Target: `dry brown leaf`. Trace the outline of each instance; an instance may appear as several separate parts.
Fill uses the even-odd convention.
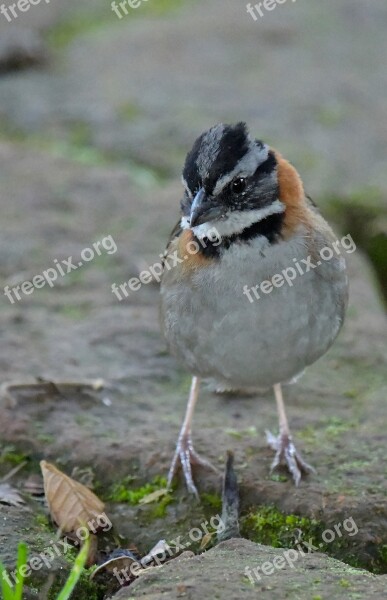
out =
[[[200,550],[203,550],[207,548],[211,542],[213,537],[214,533],[206,533],[203,537],[201,541],[200,548]]]
[[[96,518],[104,512],[104,503],[90,490],[82,484],[74,480],[62,472],[53,465],[43,460],[40,464],[43,476],[45,493],[51,515],[53,519],[63,533],[67,533],[75,531],[81,526],[87,526],[91,531],[98,526]]]
[[[17,491],[10,485],[6,483],[0,483],[0,503],[8,504],[9,505],[18,507],[26,504]]]

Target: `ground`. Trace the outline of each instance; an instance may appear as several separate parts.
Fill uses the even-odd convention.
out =
[[[273,394],[252,397],[216,396],[204,388],[195,418],[194,439],[196,447],[222,470],[228,448],[234,450],[240,485],[243,535],[270,547],[235,540],[210,550],[203,558],[187,558],[141,578],[121,599],[174,597],[165,582],[171,573],[183,584],[190,575],[191,597],[216,597],[214,589],[225,580],[214,567],[236,552],[225,589],[234,598],[245,567],[270,560],[273,548],[293,545],[297,530],[320,543],[323,530],[352,517],[359,529],[355,536],[344,535],[323,546],[324,552],[350,564],[337,579],[332,559],[315,555],[307,559],[322,580],[317,590],[309,587],[308,566],[295,567],[296,583],[279,572],[267,578],[267,598],[286,585],[289,598],[332,598],[343,594],[341,580],[351,582],[353,598],[382,597],[384,577],[352,572],[356,566],[378,573],[387,573],[387,524],[385,444],[386,340],[381,274],[386,272],[376,243],[385,235],[387,177],[384,162],[387,82],[384,71],[386,9],[381,0],[367,7],[359,1],[284,4],[255,23],[245,12],[245,4],[215,0],[187,5],[176,0],[145,6],[119,21],[103,2],[40,5],[9,23],[0,19],[0,77],[1,287],[26,281],[72,255],[76,264],[83,249],[111,235],[118,251],[103,254],[86,265],[14,303],[1,296],[0,382],[31,383],[39,377],[54,382],[104,379],[104,388],[97,393],[19,393],[12,399],[4,394],[0,405],[1,477],[26,458],[27,464],[11,481],[20,488],[29,473],[39,473],[39,459],[50,460],[71,475],[74,467],[91,470],[95,490],[105,501],[123,547],[134,543],[142,554],[161,538],[176,538],[219,511],[220,479],[204,471],[195,473],[204,502],[196,507],[178,480],[170,503],[157,513],[154,507],[117,502],[117,484],[136,490],[168,470],[189,387],[189,376],[168,354],[158,324],[158,285],[152,282],[121,301],[110,291],[112,283],[122,284],[156,261],[177,218],[181,190],[178,176],[184,156],[195,136],[214,122],[245,119],[255,133],[281,150],[299,169],[311,194],[342,236],[351,233],[359,248],[348,259],[351,287],[346,323],[334,347],[295,385],[285,389],[289,420],[301,450],[318,471],[296,490],[285,474],[269,475],[272,454],[265,444],[264,430],[277,428]],[[29,511],[0,504],[0,556],[11,567],[19,539],[27,538],[34,552],[41,552],[55,532],[35,516],[45,513],[41,504],[29,499]],[[191,567],[208,569],[201,583]],[[284,514],[303,517],[302,525],[294,518],[284,525]],[[246,598],[262,588],[246,585]],[[66,572],[67,564],[59,563],[58,573]]]

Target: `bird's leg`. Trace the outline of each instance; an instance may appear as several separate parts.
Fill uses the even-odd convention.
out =
[[[277,384],[273,386],[276,402],[279,419],[279,437],[274,437],[268,430],[266,433],[268,444],[276,453],[271,466],[271,472],[282,464],[286,465],[294,480],[296,487],[300,482],[303,473],[315,472],[315,469],[304,460],[298,452],[292,440],[289,427],[284,404],[281,384]]]
[[[178,468],[180,462],[183,472],[187,487],[189,491],[199,498],[198,492],[193,480],[191,465],[196,464],[203,466],[215,471],[217,470],[210,462],[200,457],[193,447],[191,436],[191,430],[193,415],[198,396],[200,384],[200,379],[194,376],[192,380],[190,392],[185,417],[180,432],[175,452],[168,475],[167,486],[169,489],[174,476]]]

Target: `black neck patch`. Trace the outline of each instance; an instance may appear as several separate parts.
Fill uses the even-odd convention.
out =
[[[222,251],[226,250],[235,243],[240,244],[247,243],[259,236],[264,236],[270,244],[276,244],[281,238],[281,233],[284,217],[284,213],[275,213],[248,227],[238,234],[233,234],[229,236],[224,236],[220,244],[216,245],[207,238],[204,238],[205,248],[194,235],[194,237],[200,248],[200,253],[208,258],[220,258]]]

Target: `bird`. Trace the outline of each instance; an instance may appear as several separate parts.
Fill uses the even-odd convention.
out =
[[[304,189],[303,183],[295,167],[276,150],[250,134],[246,122],[218,124],[203,132],[196,140],[187,155],[182,174],[183,191],[178,222],[171,234],[164,256],[164,268],[160,285],[160,307],[161,325],[169,350],[193,377],[186,410],[167,480],[169,488],[180,466],[188,491],[198,497],[192,466],[196,464],[215,470],[209,461],[198,454],[192,442],[193,418],[202,380],[212,382],[218,391],[259,391],[273,389],[279,421],[279,435],[266,432],[268,444],[274,452],[271,471],[280,466],[287,468],[297,487],[302,477],[314,471],[297,449],[288,422],[283,396],[283,384],[297,381],[306,368],[326,353],[341,329],[348,301],[348,280],[345,258],[331,249],[338,241],[332,230]]]

